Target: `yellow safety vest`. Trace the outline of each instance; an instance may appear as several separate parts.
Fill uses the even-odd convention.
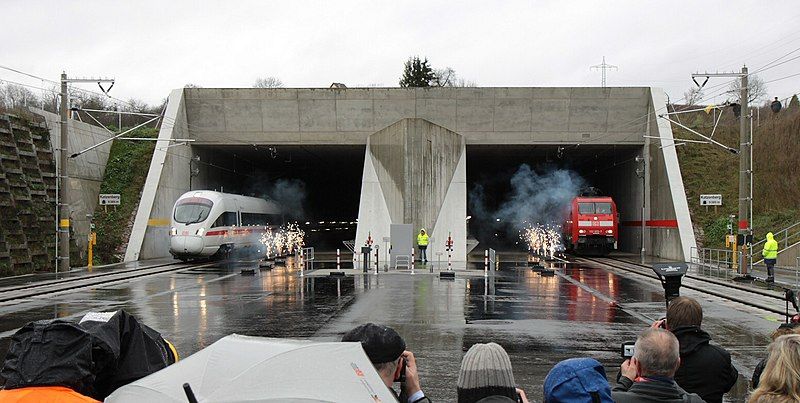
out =
[[[417,244],[420,246],[427,246],[429,242],[429,237],[426,232],[425,234],[420,233],[417,237]]]

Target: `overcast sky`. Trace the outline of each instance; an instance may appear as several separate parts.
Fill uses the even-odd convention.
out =
[[[194,1],[134,1],[2,0],[0,64],[54,80],[63,69],[71,76],[113,76],[118,81],[110,94],[121,99],[138,98],[154,105],[167,96],[170,90],[192,83],[207,87],[250,87],[257,77],[276,76],[288,87],[328,87],[333,81],[352,86],[397,86],[404,62],[411,54],[427,57],[435,68],[450,66],[462,77],[483,86],[600,86],[601,74],[588,68],[601,62],[603,56],[619,69],[608,73],[608,86],[661,86],[675,100],[692,85],[691,72],[739,69],[744,62],[753,70],[798,49],[780,61],[800,56],[800,8],[797,1],[543,1]],[[800,58],[761,72],[771,96],[785,97],[800,91],[800,76],[769,82],[800,72]],[[0,79],[40,86],[42,82],[0,69]],[[722,83],[724,79],[712,79],[708,86]],[[93,84],[81,84],[88,89],[97,89]]]

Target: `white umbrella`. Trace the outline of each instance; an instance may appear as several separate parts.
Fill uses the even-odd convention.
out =
[[[181,385],[187,382],[200,402],[396,402],[395,398],[380,378],[359,343],[326,342],[322,343],[283,339],[252,337],[233,334],[223,338],[204,349],[166,368],[118,389],[106,398],[104,402],[119,403],[168,402],[189,402]]]

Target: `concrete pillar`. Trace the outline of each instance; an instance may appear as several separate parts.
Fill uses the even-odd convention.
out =
[[[369,136],[366,152],[356,242],[356,246],[364,245],[368,236],[378,242],[389,235],[390,224],[413,224],[416,233],[424,227],[431,237],[427,259],[434,260],[436,252],[442,252],[449,233],[455,242],[454,261],[466,262],[466,175],[465,142],[463,136],[423,119],[410,118],[401,120]]]

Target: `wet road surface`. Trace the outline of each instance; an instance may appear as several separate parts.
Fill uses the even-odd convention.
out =
[[[231,333],[259,336],[300,338],[324,341],[338,340],[345,331],[369,321],[394,326],[417,357],[424,390],[434,401],[455,401],[455,385],[462,355],[473,343],[494,341],[502,345],[511,357],[515,379],[534,401],[542,401],[542,382],[553,364],[570,357],[591,356],[605,364],[610,379],[616,376],[620,362],[620,343],[633,340],[649,321],[664,315],[663,293],[656,283],[597,268],[569,266],[555,276],[546,276],[509,264],[487,279],[480,274],[447,280],[419,271],[415,276],[397,273],[349,276],[343,279],[309,276],[299,277],[290,259],[285,266],[247,276],[229,268],[191,269],[34,298],[0,306],[0,354],[4,355],[11,333],[29,321],[56,317],[77,319],[88,311],[125,309],[172,341],[184,357]],[[755,309],[688,290],[682,294],[696,298],[705,306],[705,327],[718,343],[731,351],[743,377],[730,401],[744,401],[745,383],[764,351],[770,331],[777,327],[777,319]],[[308,364],[309,374],[314,371],[313,363]]]

